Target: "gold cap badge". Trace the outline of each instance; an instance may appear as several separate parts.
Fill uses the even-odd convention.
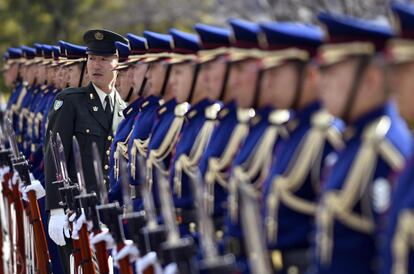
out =
[[[103,33],[98,31],[99,32],[94,33],[96,34],[94,35],[96,40],[103,40],[104,36]]]

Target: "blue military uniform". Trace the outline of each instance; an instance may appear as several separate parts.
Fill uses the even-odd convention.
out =
[[[386,214],[389,206],[390,192],[398,173],[402,168],[408,156],[411,152],[411,137],[408,129],[397,112],[393,103],[389,102],[359,117],[348,123],[344,134],[346,147],[338,156],[338,160],[333,167],[324,187],[317,216],[316,245],[317,264],[316,268],[319,273],[377,273],[379,269],[379,246],[382,240]],[[350,17],[322,13],[319,18],[328,29],[330,42],[341,55],[336,55],[333,61],[329,46],[322,48],[320,52],[322,63],[330,65],[353,56],[371,56],[383,50],[385,43],[393,34],[389,25]],[[353,42],[356,46],[352,47],[352,52],[348,51]],[[366,45],[370,45],[371,50],[367,51]]]
[[[204,98],[194,104],[185,115],[185,123],[176,146],[170,169],[170,184],[173,191],[173,199],[176,212],[176,217],[179,224],[180,232],[182,236],[186,236],[190,233],[189,228],[190,224],[194,225],[196,222],[195,217],[193,195],[188,175],[197,170],[198,163],[207,143],[214,126],[214,121],[217,110],[213,110],[219,105],[214,105],[209,99]],[[169,31],[173,37],[175,46],[174,52],[182,56],[173,62],[175,64],[186,62],[191,62],[191,58],[200,50],[200,44],[198,36],[173,29]],[[188,100],[190,103],[194,92],[194,85],[190,91]],[[193,82],[197,74],[194,70]],[[186,54],[191,55],[186,58]]]
[[[119,165],[120,157],[128,158],[128,144],[134,125],[135,118],[138,114],[140,109],[139,107],[142,102],[143,98],[139,98],[129,104],[123,111],[124,119],[119,125],[111,147],[109,151],[110,155],[109,164],[110,168],[109,173],[109,198],[111,202],[115,200],[123,204],[121,182],[119,171]],[[128,68],[121,63],[127,61],[130,51],[129,46],[120,42],[115,42],[119,56],[120,62],[119,67]]]
[[[174,97],[159,107],[157,111],[157,119],[153,127],[150,139],[148,144],[147,161],[147,174],[148,182],[152,190],[154,198],[155,206],[159,208],[159,199],[156,175],[156,165],[162,165],[165,171],[169,169],[173,151],[184,122],[184,116],[188,109],[188,103],[178,104]],[[170,35],[166,35],[145,31],[144,35],[147,39],[149,47],[149,51],[152,52],[153,46],[160,45],[164,52],[169,49],[171,52],[172,38]],[[151,58],[146,60],[151,60]]]
[[[381,273],[414,273],[414,257],[412,239],[413,228],[412,223],[414,219],[413,211],[414,205],[414,189],[412,184],[414,179],[414,150],[413,150],[393,194],[392,203],[390,211],[384,246],[383,267]],[[388,50],[391,64],[404,64],[414,62],[414,55],[410,54],[405,54],[405,49],[414,50],[413,46],[414,36],[412,31],[414,24],[414,5],[396,2],[391,5],[391,8],[399,22],[400,30],[399,36],[389,45]]]
[[[212,134],[211,139],[200,161],[200,170],[209,193],[209,212],[213,214],[216,224],[216,229],[222,230],[223,220],[227,210],[227,190],[230,173],[230,166],[241,144],[243,143],[248,132],[248,121],[254,114],[254,110],[250,109],[238,109],[235,102],[232,101],[225,104],[218,114],[218,124]],[[235,40],[232,46],[236,48],[250,49],[253,48],[259,48],[259,41],[258,34],[260,31],[259,25],[241,20],[229,20],[233,29]],[[229,56],[230,62],[234,60]],[[247,55],[243,58],[250,58]]]

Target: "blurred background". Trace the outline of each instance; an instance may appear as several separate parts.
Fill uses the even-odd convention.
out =
[[[276,20],[280,21],[293,20],[305,22],[315,22],[315,14],[322,9],[367,18],[377,18],[381,20],[390,16],[387,6],[390,0],[0,0],[0,55],[10,46],[31,45],[36,42],[54,44],[60,39],[75,43],[82,44],[82,36],[85,31],[92,28],[106,28],[124,34],[129,32],[139,35],[146,29],[161,32],[167,32],[170,27],[176,27],[186,31],[191,31],[192,26],[197,22],[219,25],[225,25],[227,18],[236,17],[254,21],[262,21]],[[6,92],[1,79],[0,80],[0,91]]]

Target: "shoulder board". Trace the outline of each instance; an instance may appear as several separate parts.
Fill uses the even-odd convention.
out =
[[[395,170],[401,170],[405,163],[405,159],[401,152],[387,139],[387,134],[390,129],[391,125],[391,121],[390,117],[386,116],[382,116],[370,125],[364,131],[364,142],[368,142],[375,146],[376,146],[378,152],[383,159]]]

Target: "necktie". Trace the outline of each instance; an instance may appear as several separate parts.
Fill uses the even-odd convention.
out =
[[[112,124],[112,120],[113,114],[111,108],[110,97],[108,94],[105,98],[105,101],[106,103],[104,111],[107,118],[110,124],[111,122]]]

